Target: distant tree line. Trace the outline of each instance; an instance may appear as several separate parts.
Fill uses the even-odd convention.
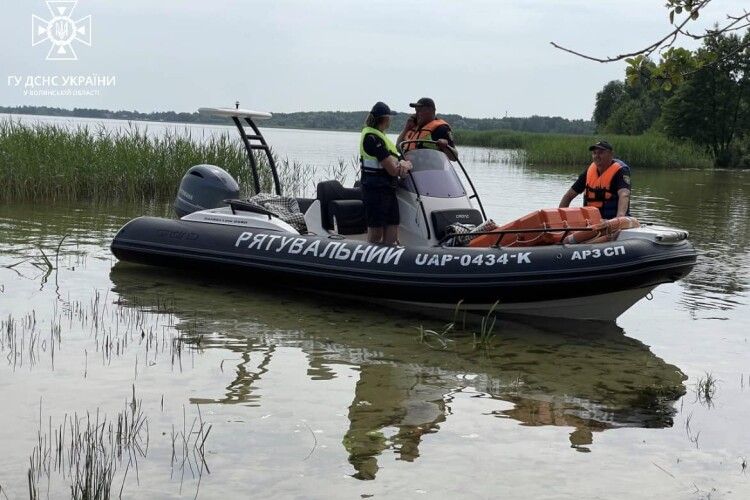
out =
[[[28,106],[6,107],[0,106],[0,113],[11,114],[38,115],[60,117],[73,117],[99,119],[113,119],[135,121],[145,121],[187,123],[219,124],[224,125],[228,124],[226,118],[208,116],[197,113],[176,112],[172,111],[164,112],[143,113],[136,111],[113,111],[100,109],[80,108],[67,109],[43,106]]]
[[[650,132],[664,134],[671,139],[691,141],[710,152],[717,166],[733,166],[750,168],[750,30],[743,35],[719,33],[704,38],[702,46],[694,51],[678,48],[671,48],[663,53],[658,63],[642,55],[629,60],[625,81],[608,82],[597,95],[593,118],[598,132],[635,135]]]
[[[594,122],[586,120],[571,120],[560,117],[533,116],[529,117],[479,118],[468,118],[455,114],[439,115],[449,122],[455,130],[509,130],[523,132],[574,134],[591,134],[594,130]],[[219,124],[224,125],[228,123],[226,118],[209,116],[196,113],[161,112],[143,113],[136,111],[113,111],[98,109],[76,108],[72,110],[41,106],[0,107],[0,113],[111,119],[184,123]],[[364,111],[347,112],[339,111],[320,111],[312,112],[274,113],[272,118],[258,123],[265,127],[269,127],[355,131],[361,130],[368,112]],[[402,113],[395,116],[390,130],[395,131],[402,129],[408,114]]]

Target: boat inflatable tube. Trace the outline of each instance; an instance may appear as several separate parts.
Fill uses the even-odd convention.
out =
[[[377,245],[336,236],[301,235],[243,226],[213,224],[141,216],[129,222],[116,235],[111,246],[113,254],[120,260],[219,273],[257,285],[266,284],[353,295],[359,298],[388,299],[454,306],[458,302],[481,304],[525,302],[587,296],[653,286],[683,278],[695,264],[696,252],[687,240],[666,244],[642,238],[630,238],[605,243],[570,245],[553,245],[523,248],[505,247],[406,247]]]

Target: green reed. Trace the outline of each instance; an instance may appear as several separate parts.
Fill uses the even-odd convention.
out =
[[[161,136],[151,136],[146,128],[132,125],[112,131],[99,127],[80,126],[75,128],[51,124],[24,124],[11,120],[1,120],[0,125],[0,199],[11,200],[18,199],[51,201],[60,200],[120,200],[125,201],[168,200],[174,197],[181,179],[190,166],[205,163],[219,166],[227,171],[243,186],[251,186],[251,177],[244,148],[240,141],[231,134],[194,136],[189,130],[182,135],[172,130]],[[299,163],[275,159],[282,180],[292,181],[287,190],[296,191],[304,189],[307,176],[305,167]],[[272,178],[264,155],[258,155],[262,190],[272,192]]]
[[[419,332],[417,339],[419,343],[435,350],[446,350],[451,342],[457,340],[449,338],[449,334],[457,334],[460,332],[467,332],[466,324],[467,318],[467,311],[462,309],[463,299],[456,304],[454,309],[452,322],[445,324],[440,330],[428,329],[421,324],[415,329]],[[497,319],[497,308],[500,301],[496,301],[489,309],[486,314],[482,316],[479,325],[479,331],[471,331],[471,349],[475,351],[481,348],[488,352],[493,347],[493,341],[497,334],[495,327]],[[461,316],[461,322],[459,325],[459,316]]]
[[[527,133],[498,130],[492,131],[456,131],[456,142],[460,145],[478,146],[516,150],[510,160],[522,163],[548,165],[584,165],[590,163],[591,157],[587,147],[599,140],[608,140],[615,148],[616,157],[621,158],[635,168],[706,168],[712,166],[712,160],[706,152],[691,144],[674,142],[661,135],[651,134],[636,136],[613,135],[599,136]]]
[[[472,334],[473,338],[473,346],[474,350],[481,348],[488,350],[492,347],[492,342],[496,334],[494,330],[497,318],[496,309],[500,301],[496,301],[491,307],[481,321],[480,326],[480,332]]]
[[[697,399],[700,403],[705,404],[709,407],[713,407],[713,403],[717,389],[717,379],[712,374],[707,372],[704,377],[699,378],[696,385],[696,395]]]
[[[135,398],[135,386],[132,386],[132,399],[111,421],[97,409],[95,413],[64,415],[62,424],[53,429],[51,416],[47,429],[43,429],[40,405],[39,428],[37,432],[37,443],[30,456],[27,474],[29,497],[33,499],[43,498],[40,494],[40,482],[46,477],[49,481],[56,472],[69,483],[71,499],[104,500],[114,497],[113,481],[118,470],[125,463],[125,469],[119,494],[120,498],[131,465],[137,470],[139,458],[146,458],[149,444],[149,422],[142,409],[142,401]]]

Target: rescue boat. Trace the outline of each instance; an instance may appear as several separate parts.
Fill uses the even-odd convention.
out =
[[[256,286],[287,287],[409,308],[453,310],[460,301],[462,309],[481,312],[490,309],[513,314],[612,321],[660,284],[673,282],[686,276],[696,263],[696,253],[685,230],[642,224],[631,218],[602,221],[597,210],[590,207],[539,210],[501,226],[488,219],[476,189],[460,161],[453,163],[439,149],[427,147],[405,152],[405,157],[413,163],[413,170],[396,188],[401,218],[398,247],[368,244],[360,187],[343,187],[336,179],[319,182],[315,198],[284,198],[272,154],[255,121],[271,117],[270,113],[228,108],[201,108],[199,112],[230,118],[237,127],[246,150],[256,196],[240,200],[240,185],[219,166],[199,165],[190,168],[182,180],[175,203],[178,218],[139,217],[127,223],[116,233],[110,249],[120,261],[208,272],[246,281]],[[262,193],[258,160],[253,152],[265,153],[275,194]],[[462,182],[457,170],[461,170],[466,183]]]

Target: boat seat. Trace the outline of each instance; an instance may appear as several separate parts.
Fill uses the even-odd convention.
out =
[[[338,234],[345,235],[361,234],[367,232],[364,205],[362,200],[334,200],[329,203],[329,211],[335,223],[335,229]]]
[[[321,220],[324,230],[334,230],[334,214],[336,217],[339,230],[350,231],[342,234],[360,234],[366,232],[365,214],[361,188],[345,188],[338,180],[330,180],[317,183],[317,198],[320,202],[321,208]]]
[[[296,198],[297,201],[299,206],[300,210],[303,214],[306,213],[309,208],[315,200],[316,199],[308,198]]]

